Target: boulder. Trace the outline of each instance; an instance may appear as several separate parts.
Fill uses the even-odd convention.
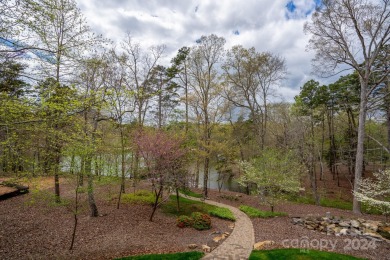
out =
[[[380,226],[380,222],[378,221],[370,221],[368,220],[364,222],[363,221],[362,226],[368,229],[372,230],[376,232],[378,229],[379,224]]]
[[[348,229],[346,228],[342,228],[344,229],[341,229],[339,233],[341,234],[339,235],[347,235],[348,233]]]
[[[219,243],[220,241],[225,239],[226,237],[225,233],[224,235],[223,233],[221,236],[214,237],[213,240],[214,242]]]
[[[351,220],[351,227],[358,229],[360,226],[360,222],[356,220]]]
[[[348,221],[341,221],[338,225],[341,227],[349,227],[350,226],[350,222]]]
[[[202,245],[202,250],[204,253],[208,253],[211,252],[211,248],[210,247],[206,245]]]
[[[254,250],[261,250],[268,246],[272,245],[276,242],[271,240],[265,240],[267,241],[263,241],[255,243],[253,247]]]
[[[190,249],[195,249],[199,246],[196,244],[189,244],[188,247]]]

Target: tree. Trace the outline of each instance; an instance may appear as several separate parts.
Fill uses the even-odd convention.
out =
[[[354,191],[354,195],[357,199],[357,200],[361,202],[366,203],[371,207],[381,210],[386,217],[390,212],[390,203],[389,199],[390,193],[390,170],[383,170],[385,171],[375,172],[374,175],[374,179],[367,178],[359,181],[358,189]]]
[[[84,151],[82,157],[82,174],[86,174],[88,178],[88,199],[90,210],[90,217],[98,217],[98,210],[95,202],[93,190],[93,179],[92,168],[93,159],[97,161],[97,147],[100,140],[98,134],[98,123],[109,118],[103,115],[102,109],[103,110],[107,101],[108,89],[107,78],[111,72],[107,61],[104,56],[100,57],[97,56],[87,60],[83,64],[81,74],[79,75],[80,81],[81,98],[83,115],[83,123],[82,127],[83,131],[83,137]]]
[[[43,63],[39,71],[45,72],[45,76],[51,78],[55,81],[51,85],[57,87],[56,92],[65,82],[69,82],[69,74],[72,72],[85,51],[92,46],[102,42],[101,37],[97,37],[91,33],[81,12],[77,7],[75,0],[53,0],[49,1],[43,0],[20,0],[20,7],[21,17],[20,22],[31,32],[32,37],[35,41],[32,45],[46,51],[45,53],[35,53]],[[59,178],[58,173],[61,151],[61,145],[55,143],[58,139],[52,138],[53,145],[55,153],[54,163],[56,164],[54,173],[56,197],[59,201],[60,195]],[[54,133],[60,130],[58,124],[50,124],[52,132]]]
[[[250,118],[253,120],[258,138],[258,145],[264,150],[267,131],[268,113],[268,107],[269,97],[276,86],[285,78],[286,70],[285,61],[281,57],[268,53],[260,53],[256,52],[255,48],[246,49],[239,45],[233,47],[227,53],[227,58],[223,66],[225,72],[226,84],[225,94],[228,100],[233,103],[236,107],[248,109],[250,114]]]
[[[298,192],[300,187],[300,176],[303,171],[303,167],[294,156],[293,152],[289,151],[280,151],[273,149],[264,149],[259,157],[249,161],[241,161],[240,164],[243,174],[239,180],[239,184],[246,186],[249,184],[256,184],[256,194],[260,196],[261,201],[267,204],[271,207],[272,213],[276,204],[287,194],[293,194]]]
[[[162,194],[164,187],[169,186],[175,188],[177,194],[180,187],[179,183],[180,183],[179,173],[182,172],[183,158],[185,154],[185,150],[181,147],[182,141],[178,138],[167,134],[159,130],[155,132],[147,132],[144,130],[138,133],[134,141],[137,145],[140,153],[144,161],[147,172],[147,176],[151,180],[153,189],[155,196],[155,200],[153,204],[153,209],[149,220],[153,221],[154,214],[158,206],[160,205],[159,200]],[[178,196],[177,198],[177,203],[179,203]]]
[[[304,30],[312,35],[308,47],[316,51],[316,55],[313,63],[315,71],[323,75],[334,71],[342,65],[355,70],[359,74],[360,88],[360,100],[358,134],[355,173],[355,181],[354,190],[356,190],[362,175],[363,169],[363,162],[365,130],[365,124],[367,109],[368,98],[372,91],[382,82],[386,79],[389,71],[375,80],[374,84],[370,85],[370,81],[375,70],[374,65],[382,49],[390,40],[390,0],[342,0],[338,1],[332,0],[323,0],[321,5],[312,16],[312,21],[305,24]],[[361,213],[361,208],[358,200],[354,197],[353,206],[354,213]]]
[[[185,116],[185,132],[187,133],[188,132],[189,124],[189,99],[188,101],[189,96],[188,89],[189,91],[188,76],[188,56],[190,52],[191,49],[187,47],[183,47],[178,50],[178,51],[177,55],[171,60],[172,66],[167,69],[167,73],[170,78],[178,78],[180,83],[178,84],[181,85],[182,83],[184,90]]]
[[[213,34],[208,36],[203,36],[197,41],[198,45],[191,50],[189,58],[189,84],[193,94],[193,106],[196,111],[201,128],[201,148],[203,156],[204,178],[203,189],[204,197],[208,197],[208,181],[210,158],[210,147],[212,128],[212,123],[216,121],[217,117],[221,115],[220,111],[221,87],[218,81],[218,71],[217,65],[221,60],[223,53],[223,48],[226,40]]]

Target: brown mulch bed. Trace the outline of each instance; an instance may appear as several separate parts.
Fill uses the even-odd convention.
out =
[[[199,245],[198,249],[212,239],[211,233],[218,231],[222,232],[229,231],[228,227],[231,222],[212,217],[212,230],[200,231],[190,228],[181,229],[176,226],[176,217],[164,214],[158,209],[153,222],[148,221],[152,207],[145,205],[135,205],[123,204],[120,209],[116,209],[116,200],[107,200],[107,191],[113,192],[119,189],[119,185],[114,187],[97,187],[96,198],[100,217],[92,218],[88,216],[88,208],[84,208],[79,215],[79,221],[74,249],[69,251],[74,220],[71,206],[51,206],[37,199],[35,191],[23,196],[14,197],[0,202],[0,259],[111,259],[131,255],[150,253],[161,253],[191,251],[187,246],[192,243]],[[62,194],[71,198],[71,185],[61,184]]]

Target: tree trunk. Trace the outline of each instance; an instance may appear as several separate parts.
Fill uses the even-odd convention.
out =
[[[361,79],[361,84],[360,107],[359,115],[358,132],[358,136],[356,154],[355,168],[354,191],[358,191],[360,181],[362,177],[363,170],[364,156],[364,149],[365,127],[367,107],[367,100],[366,96],[367,88],[367,83],[363,83]],[[361,204],[354,195],[353,202],[353,212],[361,215]]]
[[[158,201],[161,195],[163,189],[163,185],[160,185],[158,192],[155,192],[155,200],[153,205],[153,209],[149,220],[151,222],[153,221],[153,217],[158,206]]]
[[[179,190],[180,189],[176,188],[176,193],[177,207],[177,212],[181,211],[180,210],[180,205],[179,194]]]
[[[91,155],[87,155],[85,161],[86,174],[88,178],[88,202],[90,209],[90,216],[93,217],[97,217],[98,215],[98,210],[95,202],[93,190],[93,183],[92,164],[92,157]]]
[[[56,151],[54,171],[55,190],[55,199],[56,203],[60,203],[61,202],[60,195],[59,175],[60,155],[58,151]]]
[[[209,159],[208,154],[204,159],[204,176],[203,189],[203,193],[205,200],[208,196],[208,185],[209,169]]]

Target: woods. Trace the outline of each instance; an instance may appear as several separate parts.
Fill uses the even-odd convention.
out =
[[[227,181],[241,184],[240,191],[259,196],[272,210],[282,200],[292,200],[302,192],[317,205],[330,194],[321,183],[331,179],[338,188],[346,184],[349,191],[345,197],[353,201],[353,212],[362,213],[362,204],[378,208],[384,214],[389,214],[388,175],[390,140],[389,54],[390,34],[390,1],[346,0],[338,1],[324,0],[303,28],[310,38],[308,48],[316,53],[313,72],[323,77],[332,76],[335,80],[327,85],[310,78],[304,84],[293,87],[300,90],[293,101],[285,101],[276,93],[290,75],[286,60],[279,54],[240,45],[227,45],[227,39],[215,34],[203,35],[190,45],[180,48],[174,57],[167,57],[168,45],[149,45],[134,40],[130,32],[116,43],[92,32],[74,0],[9,0],[0,2],[0,175],[16,179],[49,176],[53,179],[52,192],[56,204],[62,204],[61,181],[72,179],[74,224],[72,243],[73,248],[80,207],[79,195],[85,189],[88,200],[88,215],[94,218],[99,216],[95,182],[106,177],[115,187],[115,208],[120,209],[122,196],[136,191],[141,181],[150,183],[154,198],[150,221],[166,196],[173,192],[177,197],[177,210],[180,208],[179,191],[190,187],[203,189],[203,200],[209,197],[210,181],[216,181],[220,192]],[[211,172],[217,172],[217,180],[211,180]]]

